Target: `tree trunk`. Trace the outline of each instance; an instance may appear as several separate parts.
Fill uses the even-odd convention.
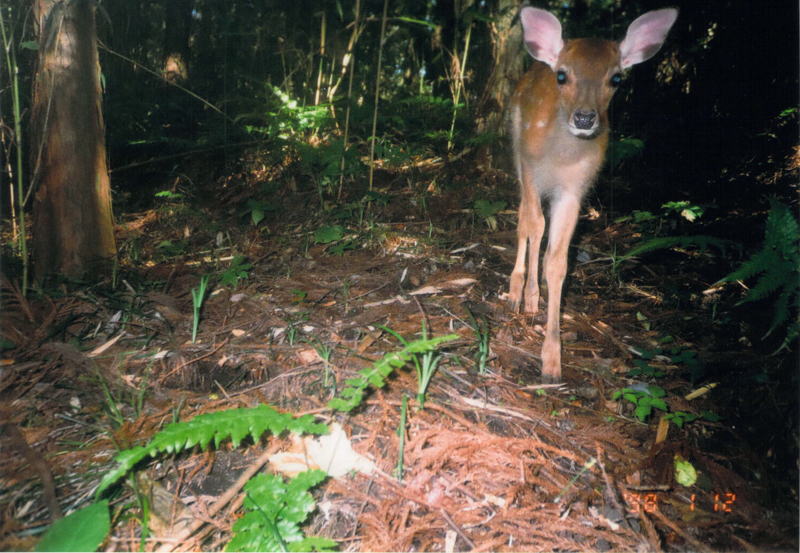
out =
[[[512,25],[514,19],[517,14],[518,2],[514,0],[499,0],[496,20],[492,27],[493,68],[477,109],[477,134],[492,133],[505,134],[506,127],[505,122],[507,104],[516,83],[524,72],[526,52],[522,46],[522,36],[520,24]],[[488,152],[484,151],[478,157],[484,157]]]
[[[55,0],[35,0],[34,5],[40,33],[37,72],[34,82],[31,123],[32,148],[30,153],[34,191],[33,225],[35,276],[40,281],[49,274],[60,273],[75,278],[100,267],[102,262],[115,255],[110,187],[107,169],[95,19],[96,4],[90,0],[59,2]]]
[[[192,0],[166,0],[165,5],[166,10],[165,21],[164,50],[164,62],[163,75],[165,79],[171,82],[178,83],[188,80],[188,65],[190,53],[189,41],[190,37],[192,9]]]

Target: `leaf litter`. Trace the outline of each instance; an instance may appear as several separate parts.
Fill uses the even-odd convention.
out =
[[[710,550],[755,545],[789,549],[798,542],[784,533],[782,513],[745,475],[763,462],[722,424],[705,422],[683,430],[675,428],[657,443],[655,429],[636,420],[629,405],[610,401],[612,391],[626,386],[620,375],[632,368],[630,351],[651,350],[656,335],[636,315],[646,312],[649,323],[681,319],[682,313],[661,314],[654,294],[612,289],[606,273],[592,264],[577,265],[566,293],[563,358],[566,385],[538,386],[543,322],[510,312],[503,299],[514,257],[515,217],[499,212],[490,226],[460,207],[464,189],[443,189],[428,200],[430,220],[421,221],[410,200],[414,191],[394,182],[382,189],[395,195],[389,208],[373,205],[373,230],[357,229],[363,243],[338,255],[312,237],[322,224],[303,205],[302,195],[282,194],[283,211],[267,213],[257,228],[229,220],[229,246],[248,261],[247,276],[228,286],[217,285],[205,300],[196,343],[191,343],[192,292],[203,274],[217,274],[237,257],[214,251],[217,235],[202,229],[202,218],[224,219],[228,205],[198,205],[200,216],[172,216],[158,211],[129,215],[117,231],[118,242],[187,240],[183,254],[167,256],[145,247],[136,263],[123,264],[116,289],[109,284],[24,299],[11,281],[3,277],[3,334],[17,345],[5,355],[0,389],[4,421],[18,429],[25,443],[45,459],[55,479],[57,501],[67,513],[89,504],[116,451],[144,444],[168,423],[216,411],[269,404],[282,412],[313,415],[336,428],[333,441],[349,453],[341,458],[317,441],[274,435],[234,449],[230,442],[140,464],[136,482],[160,503],[158,531],[144,540],[146,550],[221,550],[230,539],[243,477],[260,470],[268,460],[280,471],[316,465],[334,474],[315,491],[318,509],[305,532],[334,539],[345,551],[573,551]],[[402,473],[398,472],[402,396],[416,397],[416,377],[411,366],[393,372],[386,387],[370,390],[361,406],[345,416],[326,407],[358,372],[401,345],[378,324],[410,340],[421,338],[423,323],[430,337],[457,332],[429,386],[424,411],[411,398],[404,433]],[[40,467],[34,466],[4,432],[0,475],[3,549],[30,548],[51,520]],[[108,551],[139,548],[142,524],[125,514],[101,548]],[[684,400],[687,383],[671,378],[658,384],[668,389],[670,410],[713,408],[712,399]],[[500,191],[515,206],[516,185],[500,173],[465,174],[460,179],[481,178],[476,194]],[[476,336],[468,311],[491,328],[486,375],[476,373]],[[702,478],[691,490],[674,483],[673,468],[676,457],[692,462]],[[598,222],[582,222],[581,247],[608,248]],[[138,509],[129,486],[112,501],[113,517]],[[734,442],[742,456],[734,459],[730,448],[705,450],[709,433]],[[243,197],[254,194],[255,185],[242,175],[225,181]],[[749,528],[748,541],[729,532],[733,525]],[[669,372],[668,362],[651,361]]]

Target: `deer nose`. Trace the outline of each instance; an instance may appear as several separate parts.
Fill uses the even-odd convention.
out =
[[[575,110],[573,117],[573,121],[574,125],[577,129],[584,130],[591,130],[595,124],[596,116],[596,112],[592,111],[585,111]]]

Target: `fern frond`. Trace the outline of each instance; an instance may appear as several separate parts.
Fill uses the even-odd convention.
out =
[[[777,257],[775,251],[770,248],[760,250],[749,259],[739,268],[719,281],[718,283],[729,282],[744,281],[765,271],[771,264],[775,262]]]
[[[737,303],[737,305],[767,298],[781,288],[786,288],[794,269],[790,266],[781,258],[777,254],[774,250],[767,250],[764,254],[759,256],[760,264],[756,266],[757,274],[761,274],[756,284],[748,292],[746,297]]]
[[[696,247],[704,250],[710,247],[715,247],[721,250],[724,256],[726,248],[734,248],[741,252],[742,246],[738,243],[730,240],[704,235],[692,235],[690,236],[673,236],[654,238],[643,243],[635,247],[630,251],[620,257],[620,261],[648,252],[663,249]]]
[[[405,349],[395,352],[391,352],[375,362],[372,367],[368,367],[359,372],[360,377],[347,380],[348,387],[343,390],[340,398],[333,398],[327,405],[332,409],[348,412],[358,406],[362,401],[364,392],[370,384],[378,388],[384,387],[387,376],[396,368],[400,368],[417,354],[423,354],[434,349],[441,343],[459,338],[458,334],[451,334],[445,336],[424,340],[417,340],[406,345]]]
[[[743,281],[758,276],[757,282],[737,305],[765,299],[778,293],[773,305],[773,318],[769,329],[762,339],[768,336],[777,329],[788,324],[784,340],[777,352],[787,347],[798,335],[798,326],[797,313],[800,306],[800,236],[798,222],[788,207],[771,197],[771,207],[766,223],[765,238],[761,250],[755,254],[738,269],[719,281],[724,282]]]
[[[777,328],[783,324],[789,319],[790,313],[789,306],[790,304],[791,294],[789,290],[784,290],[777,298],[773,306],[774,313],[772,322],[770,328],[762,338],[763,339],[767,337]]]
[[[771,197],[771,207],[766,226],[765,246],[775,249],[781,257],[797,266],[800,265],[800,247],[798,223],[788,207]]]
[[[281,414],[267,404],[252,408],[241,408],[199,415],[187,422],[174,423],[170,424],[157,434],[146,446],[135,447],[121,452],[116,457],[117,466],[106,474],[101,482],[96,495],[98,499],[106,489],[128,473],[138,462],[148,456],[154,457],[161,452],[175,453],[199,445],[204,451],[213,438],[215,448],[225,439],[230,437],[235,447],[247,436],[252,436],[253,442],[258,441],[263,433],[268,430],[276,436],[285,431],[300,433],[325,434],[328,430],[327,425],[314,423],[314,419],[310,414],[295,419],[289,414]]]

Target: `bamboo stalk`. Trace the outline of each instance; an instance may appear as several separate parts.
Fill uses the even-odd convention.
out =
[[[314,105],[318,107],[322,81],[323,63],[325,52],[326,18],[326,14],[324,10],[322,13],[320,48],[320,58]]]
[[[345,127],[343,139],[343,147],[340,171],[340,182],[336,201],[341,200],[343,185],[345,165],[346,161],[345,157],[349,138],[349,122],[351,110],[351,105],[353,78],[355,68],[354,61],[355,54],[354,47],[358,37],[359,32],[360,0],[356,0],[354,28],[343,63],[342,72],[342,78],[349,65],[350,71],[347,95],[347,103],[345,119]],[[330,99],[333,100],[333,94],[341,81],[341,77],[339,81],[334,88]]]
[[[375,92],[375,104],[374,109],[372,131],[370,155],[369,190],[373,191],[374,156],[376,138],[376,134],[378,107],[379,99],[381,66],[382,60],[382,53],[385,36],[385,30],[387,18],[388,0],[384,0],[383,14],[379,47],[379,53],[377,69]]]
[[[23,264],[22,289],[23,298],[27,294],[29,265],[26,235],[25,213],[24,209],[25,201],[23,178],[22,125],[20,107],[18,70],[13,41],[13,36],[7,36],[4,21],[2,17],[2,10],[0,10],[0,28],[2,35],[4,50],[6,54],[6,62],[12,87],[12,100],[14,123],[14,140],[16,148],[17,182],[17,193],[19,213],[19,224],[17,229],[14,199],[13,178],[10,183],[10,196],[12,208],[12,220],[14,224],[15,241],[19,239],[19,253]],[[9,161],[9,170],[12,163]],[[11,170],[8,175],[12,176]]]
[[[459,68],[458,79],[456,83],[454,99],[455,101],[454,106],[453,119],[452,121],[448,139],[448,153],[452,148],[454,129],[457,117],[458,105],[460,98],[461,92],[464,87],[463,78],[466,65],[471,35],[472,24],[470,21],[465,40],[465,45],[462,60]]]

